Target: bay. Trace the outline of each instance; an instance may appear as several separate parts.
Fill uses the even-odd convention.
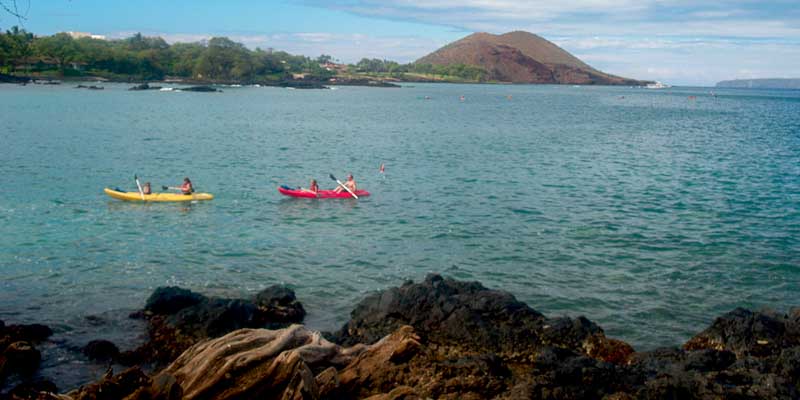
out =
[[[397,89],[339,87],[334,90],[290,90],[275,88],[224,88],[224,93],[129,92],[123,84],[105,84],[104,91],[86,91],[62,86],[0,86],[0,290],[0,318],[9,323],[43,323],[56,327],[56,342],[75,347],[102,336],[125,344],[141,340],[141,328],[125,318],[158,286],[177,285],[210,295],[248,296],[271,284],[291,285],[309,312],[306,323],[314,329],[336,330],[366,293],[438,273],[508,291],[545,315],[584,315],[601,325],[608,335],[630,342],[639,350],[679,344],[734,307],[787,309],[800,303],[800,91],[719,89],[679,88],[660,90],[620,87],[417,84]],[[157,187],[178,184],[188,175],[199,191],[215,193],[215,201],[190,204],[131,204],[110,199],[101,192],[104,186],[135,190],[134,173]],[[278,185],[305,186],[315,177],[324,188],[333,187],[329,172],[342,179],[350,172],[372,195],[361,200],[302,200],[279,196]],[[57,345],[46,353],[46,366],[54,371],[81,358]],[[99,316],[107,322],[99,326],[86,316]]]

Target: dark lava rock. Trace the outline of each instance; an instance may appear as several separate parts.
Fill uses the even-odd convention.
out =
[[[784,314],[761,312],[754,312],[742,308],[738,308],[716,319],[711,326],[688,341],[683,347],[688,350],[707,349],[707,348],[732,351],[739,357],[749,355],[760,357],[778,354],[784,348],[800,345],[800,338],[797,320]]]
[[[19,83],[17,84],[28,83],[32,81],[33,80],[29,77],[22,77],[0,73],[0,83]]]
[[[602,331],[597,325],[582,317],[576,319],[566,318],[549,319],[516,299],[509,292],[487,289],[477,282],[462,282],[432,274],[420,283],[408,282],[398,288],[392,288],[370,295],[358,304],[351,314],[351,320],[339,331],[331,335],[332,339],[340,344],[373,343],[403,325],[410,325],[424,338],[435,343],[457,344],[476,352],[495,353],[507,358],[518,359],[530,359],[542,346],[558,346],[583,351],[583,344],[595,337],[599,347],[607,342]]]
[[[205,296],[179,287],[158,287],[151,295],[146,302],[144,310],[157,314],[166,315],[173,314],[185,308],[196,305],[205,300]]]
[[[391,288],[368,296],[358,304],[351,314],[351,320],[339,331],[332,336],[339,344],[352,345],[359,343],[371,344],[403,325],[411,325],[423,338],[444,343],[462,342],[466,345],[486,348],[492,350],[503,348],[511,351],[524,350],[535,339],[534,332],[541,332],[545,322],[544,316],[515,299],[510,293],[487,289],[477,282],[462,282],[444,278],[433,273],[420,283],[407,282],[400,287]]]
[[[284,81],[280,82],[279,86],[281,87],[299,89],[328,89],[328,87],[323,84],[319,82],[313,81],[290,80],[288,81]]]
[[[301,303],[296,300],[295,293],[290,289],[284,286],[278,285],[273,285],[263,290],[257,294],[254,300],[261,313],[265,318],[265,324],[295,322],[302,321],[306,313]]]
[[[22,383],[14,387],[8,394],[8,398],[13,399],[43,399],[56,398],[54,394],[58,392],[56,385],[52,382],[47,380],[36,380]]]
[[[118,347],[113,343],[107,340],[93,340],[86,345],[82,350],[83,354],[87,356],[90,360],[103,361],[108,361],[116,359],[120,353]]]
[[[181,88],[180,91],[201,92],[221,92],[223,91],[210,86],[191,86],[193,87]]]
[[[29,342],[22,341],[18,341],[7,345],[0,355],[0,377],[4,377],[16,374],[20,376],[29,376],[34,374],[38,368],[41,361],[41,355],[39,351],[32,346]]]
[[[124,399],[133,394],[142,388],[149,387],[153,381],[143,372],[137,366],[126,370],[117,375],[112,375],[110,370],[103,379],[95,383],[81,387],[67,394],[75,400],[101,400]],[[143,400],[144,397],[137,397]]]
[[[118,361],[126,365],[130,365],[151,361],[166,363],[173,360],[190,346],[204,339],[218,337],[240,328],[268,328],[273,329],[287,326],[291,323],[301,322],[305,315],[305,311],[300,303],[296,301],[294,292],[290,289],[278,286],[272,286],[259,293],[254,300],[211,298],[177,287],[163,287],[156,289],[147,301],[144,312],[140,314],[148,319],[148,343],[138,349],[120,354]]]
[[[45,340],[53,334],[52,330],[47,326],[39,324],[31,324],[27,325],[8,325],[0,331],[0,336],[4,336],[9,338],[13,341],[19,341],[40,342]]]
[[[6,325],[0,320],[0,384],[8,376],[15,375],[26,377],[35,373],[38,368],[41,361],[41,353],[34,347],[33,343],[37,343],[43,341],[52,335],[52,331],[49,327],[40,324],[20,325]]]
[[[599,399],[616,392],[622,389],[614,365],[594,359],[567,349],[552,347],[544,347],[535,360],[532,375],[532,381],[528,389],[531,398],[560,399]]]
[[[702,350],[689,352],[683,365],[685,370],[705,372],[716,371],[720,371],[726,369],[736,361],[736,357],[734,353],[725,350],[706,349]]]
[[[339,78],[334,84],[338,86],[365,86],[370,87],[393,88],[401,88],[401,86],[393,83],[381,80],[359,79],[343,79]]]
[[[161,86],[156,86],[150,85],[147,83],[144,83],[137,85],[130,88],[128,90],[132,91],[151,90],[157,90],[161,89]]]

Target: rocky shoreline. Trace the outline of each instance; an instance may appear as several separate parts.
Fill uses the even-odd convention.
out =
[[[401,86],[385,80],[337,77],[333,80],[305,79],[288,79],[273,81],[260,80],[256,81],[210,81],[190,79],[186,79],[159,81],[138,81],[134,79],[111,79],[90,76],[76,77],[62,78],[66,82],[92,82],[99,81],[111,83],[138,83],[129,90],[156,90],[161,88],[160,84],[183,84],[195,87],[211,87],[215,85],[222,85],[229,86],[233,85],[278,87],[298,89],[327,89],[331,86],[357,86],[391,88],[398,88]],[[0,73],[0,83],[19,84],[60,84],[62,80],[54,80],[50,78],[40,78],[28,76],[9,75]]]
[[[586,318],[546,317],[503,291],[487,289],[477,282],[463,282],[432,274],[419,283],[410,282],[367,296],[352,311],[350,319],[339,331],[320,333],[300,325],[306,313],[292,290],[279,286],[268,287],[250,299],[212,298],[177,287],[157,288],[141,310],[129,316],[146,321],[148,341],[134,350],[120,352],[116,344],[99,338],[82,348],[86,358],[107,365],[123,365],[128,368],[116,374],[110,370],[101,380],[60,395],[55,385],[36,373],[42,358],[36,347],[53,333],[44,325],[7,325],[0,321],[0,385],[9,380],[21,382],[0,396],[7,399],[240,399],[244,398],[291,399],[594,399],[675,398],[800,399],[800,307],[785,313],[736,309],[720,317],[680,347],[638,352],[625,342],[606,337],[602,328]]]

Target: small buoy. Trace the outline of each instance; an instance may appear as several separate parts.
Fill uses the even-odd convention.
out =
[[[460,101],[464,101],[465,99],[466,98],[462,95],[461,97],[460,95]]]
[[[384,163],[381,163],[379,170],[380,173],[384,173],[385,172],[385,168]]]

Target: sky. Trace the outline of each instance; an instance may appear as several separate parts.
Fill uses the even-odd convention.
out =
[[[364,57],[410,62],[473,32],[503,33],[515,30],[529,31],[550,40],[594,67],[609,73],[635,79],[656,80],[676,85],[710,86],[721,80],[777,77],[800,78],[800,0],[720,0],[716,1],[668,0],[417,0],[166,0],[109,1],[91,0],[16,0],[16,7],[25,17],[22,23],[27,30],[42,35],[66,31],[88,32],[114,38],[126,37],[136,32],[163,37],[169,42],[196,41],[215,36],[227,36],[252,48],[271,48],[314,57],[325,53],[343,62],[355,62]],[[21,23],[16,18],[0,10],[0,29]],[[14,0],[0,0],[0,5],[13,6]]]

